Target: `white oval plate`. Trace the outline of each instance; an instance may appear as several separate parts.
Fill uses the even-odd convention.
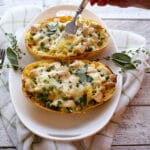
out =
[[[82,114],[64,114],[52,112],[48,112],[39,108],[35,106],[27,100],[22,91],[21,74],[20,72],[15,72],[14,70],[10,70],[9,75],[9,85],[11,97],[17,114],[24,125],[34,133],[40,136],[48,139],[64,141],[77,140],[84,138],[93,134],[99,131],[108,123],[112,116],[118,104],[121,92],[122,82],[122,75],[118,74],[119,68],[113,64],[108,64],[108,62],[104,62],[111,68],[113,72],[117,74],[117,85],[116,91],[112,99],[104,104],[94,109],[92,109]],[[59,6],[53,7],[44,11],[33,20],[28,26],[25,30],[26,31],[32,24],[44,19],[49,18],[55,16],[62,11],[66,13],[69,11],[74,11],[78,8],[75,6]],[[32,57],[27,51],[25,45],[24,37],[23,34],[19,43],[19,46],[26,54],[20,62],[20,66],[25,66],[31,62],[35,61]],[[108,56],[117,51],[117,49],[111,35],[110,36],[109,43],[103,55]],[[82,15],[87,18],[96,19],[97,21],[101,21],[99,18],[89,11],[85,10]]]

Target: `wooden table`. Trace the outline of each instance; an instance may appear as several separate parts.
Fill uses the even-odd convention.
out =
[[[149,150],[150,148],[150,72],[146,71],[145,77],[141,87],[138,93],[129,105],[128,109],[125,112],[122,118],[119,126],[115,134],[112,147],[112,150]],[[121,9],[110,7],[112,8],[102,8],[101,10],[101,14],[103,18],[103,19],[110,29],[115,29],[126,30],[134,32],[139,34],[143,36],[147,39],[147,43],[146,47],[150,49],[150,12],[149,10],[137,9]],[[14,145],[12,144],[7,135],[4,128],[3,128],[1,120],[0,121],[0,149],[15,149]],[[6,9],[6,7],[2,7],[1,12]],[[15,3],[19,4],[19,1],[20,0],[16,0]],[[20,1],[21,4],[23,2],[21,1]]]

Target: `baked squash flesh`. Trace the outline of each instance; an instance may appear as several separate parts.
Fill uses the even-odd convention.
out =
[[[72,59],[81,58],[81,59],[86,57],[87,58],[94,58],[98,54],[107,46],[108,42],[109,36],[105,28],[101,24],[94,20],[82,18],[77,18],[79,19],[75,22],[78,27],[76,34],[69,34],[64,31],[65,25],[73,18],[70,16],[63,16],[59,17],[56,17],[47,19],[40,22],[32,25],[26,33],[25,36],[26,47],[33,56],[39,59]]]
[[[109,68],[100,62],[84,60],[75,60],[71,62],[49,61],[38,61],[28,65],[24,68],[22,76],[22,86],[23,92],[31,102],[43,109],[61,112],[70,113],[84,112],[88,109],[93,108],[104,103],[106,101],[110,100],[115,92],[116,84],[116,77]]]

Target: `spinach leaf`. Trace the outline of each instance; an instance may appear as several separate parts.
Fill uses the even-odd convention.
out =
[[[80,82],[83,82],[81,83],[86,82],[90,82],[94,79],[92,77],[86,74],[82,73],[78,75],[80,78]]]
[[[48,30],[47,34],[50,35],[54,34],[57,30],[58,26],[58,22],[54,25],[50,24],[46,24],[46,25],[48,29]]]
[[[80,77],[80,81],[81,83],[86,82],[90,82],[94,79],[92,77],[86,74],[86,73],[88,69],[88,65],[86,64],[81,68],[76,70],[75,73],[76,75]]]
[[[79,105],[82,110],[83,108],[83,107],[87,105],[87,96],[85,94],[81,97],[80,97],[79,101]]]

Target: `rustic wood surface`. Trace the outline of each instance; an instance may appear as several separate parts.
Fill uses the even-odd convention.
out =
[[[120,122],[120,124],[115,134],[112,147],[111,150],[150,150],[150,72],[146,72],[142,85],[138,93],[129,105],[128,109],[125,112]],[[145,19],[140,18],[140,19],[132,17],[133,18],[129,18],[130,14],[129,13],[125,19],[124,15],[123,19],[119,18],[114,18],[113,16],[108,18],[104,18],[104,20],[107,25],[110,29],[118,29],[131,31],[139,34],[143,36],[147,39],[147,48],[150,48],[150,17]],[[0,150],[4,149],[13,150],[15,149],[14,145],[11,142],[2,124],[2,122],[0,119]],[[140,13],[140,9],[136,10]],[[131,11],[130,13],[135,13]],[[134,14],[131,15],[134,16]]]

